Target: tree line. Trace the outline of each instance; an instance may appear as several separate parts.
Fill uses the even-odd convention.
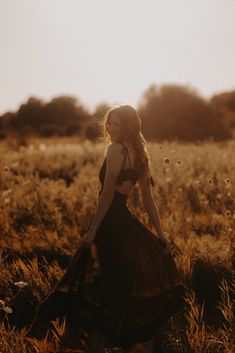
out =
[[[208,100],[206,100],[198,94],[196,90],[191,87],[171,84],[157,85],[153,84],[143,94],[139,102],[137,109],[141,119],[143,133],[147,140],[160,141],[165,139],[169,140],[188,141],[199,141],[211,139],[216,141],[229,139],[234,137],[235,125],[235,90],[215,95]],[[93,113],[90,113],[77,98],[70,96],[59,96],[46,103],[36,97],[31,97],[19,107],[18,111],[14,112],[8,112],[0,116],[0,138],[3,139],[10,135],[31,136],[40,136],[44,137],[61,136],[71,136],[75,135],[92,140],[96,140],[102,138],[102,123],[105,113],[109,107],[109,103],[102,103],[98,105]]]

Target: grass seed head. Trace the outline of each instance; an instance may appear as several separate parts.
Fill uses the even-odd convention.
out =
[[[166,157],[165,156],[164,161],[167,165],[168,164],[170,163],[170,159]]]
[[[21,281],[17,282],[15,282],[14,285],[20,288],[22,288],[28,286],[28,283]]]
[[[2,309],[8,314],[11,314],[13,311],[10,307],[6,306]]]

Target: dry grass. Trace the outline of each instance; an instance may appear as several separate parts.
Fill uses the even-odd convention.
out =
[[[70,258],[78,245],[81,232],[85,229],[96,207],[99,188],[98,172],[102,161],[103,144],[94,145],[87,141],[80,144],[73,141],[46,141],[34,140],[29,146],[0,145],[1,160],[0,167],[0,301],[0,353],[46,352],[46,348],[38,347],[36,341],[28,345],[24,340],[24,326],[30,323],[36,306],[49,292],[61,276]],[[234,158],[235,142],[220,144],[205,143],[198,145],[186,145],[167,142],[161,145],[150,143],[148,145],[152,161],[152,174],[155,180],[155,186],[152,190],[158,205],[165,231],[169,233],[176,246],[174,256],[187,288],[185,311],[173,318],[155,335],[155,352],[174,353],[188,352],[201,353],[225,352],[230,353],[234,352],[234,287],[235,197],[235,171]],[[129,197],[129,207],[138,218],[153,230],[141,203],[139,190],[137,186]],[[55,336],[60,334],[62,328],[55,322]]]

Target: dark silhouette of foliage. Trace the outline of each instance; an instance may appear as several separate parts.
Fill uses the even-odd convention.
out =
[[[5,139],[7,136],[7,131],[9,131],[9,126],[11,121],[15,115],[16,114],[8,112],[4,114],[0,117],[0,139]]]
[[[61,136],[79,134],[81,131],[83,126],[92,118],[84,107],[80,104],[76,98],[67,96],[54,97],[49,103],[44,103],[39,99],[34,97],[30,97],[27,102],[22,104],[19,108],[17,112],[12,115],[7,124],[4,124],[5,128],[15,131],[20,134],[24,134],[28,135],[32,134],[41,135],[47,137],[57,135]],[[0,120],[3,121],[3,116]]]
[[[107,112],[109,108],[112,108],[110,107],[112,106],[107,103],[103,102],[104,103],[101,103],[97,105],[94,113],[94,117],[97,119],[101,121],[103,121],[104,116],[106,112]]]
[[[43,102],[37,98],[33,97],[30,97],[27,102],[21,105],[17,113],[16,114],[16,118],[14,122],[14,125],[16,129],[20,129],[21,130],[26,126],[30,126],[33,130],[37,129],[40,125],[42,116],[42,113],[44,106]]]
[[[219,94],[214,95],[210,100],[210,104],[213,110],[218,112],[222,118],[229,128],[231,128],[235,129],[235,90],[234,90],[230,92],[226,92]]]
[[[187,141],[202,140],[210,138],[217,140],[229,138],[231,136],[229,131],[223,123],[218,114],[212,110],[210,104],[197,94],[197,91],[191,88],[177,85],[170,84],[161,86],[151,85],[144,94],[140,102],[138,110],[142,119],[143,132],[146,137],[153,140],[157,139],[160,140],[166,139],[173,140],[182,140]]]
[[[45,125],[41,127],[40,127],[39,131],[39,135],[43,136],[44,137],[50,137],[58,135],[58,129],[56,125],[52,124],[47,124]]]
[[[83,108],[81,104],[79,104],[76,98],[72,97],[64,96],[60,96],[62,97],[57,97],[52,99],[49,103],[45,105],[42,116],[41,123],[45,123],[49,122],[56,125],[61,126],[73,122],[73,123],[78,122],[82,125],[90,116],[88,112]]]
[[[85,135],[87,139],[93,140],[97,140],[102,138],[103,136],[103,121],[105,113],[106,113],[111,106],[106,103],[100,103],[96,108],[93,114],[93,116],[91,120],[85,127]]]
[[[235,91],[227,92],[215,95],[208,101],[199,96],[196,90],[190,87],[171,84],[166,84],[160,86],[152,85],[146,90],[141,99],[139,104],[138,111],[142,120],[143,133],[146,139],[157,140],[169,139],[167,140],[198,141],[207,139],[220,140],[231,138],[235,129]],[[8,112],[0,116],[0,139],[5,139],[8,135],[12,135],[22,143],[27,141],[27,136],[36,135],[47,137],[56,136],[73,136],[75,135],[93,140],[100,140],[103,136],[103,119],[105,114],[110,107],[108,103],[103,102],[97,105],[93,113],[89,113],[85,107],[75,97],[69,96],[58,96],[48,102],[44,102],[38,98],[34,97],[30,97],[26,102],[22,104],[16,112]]]

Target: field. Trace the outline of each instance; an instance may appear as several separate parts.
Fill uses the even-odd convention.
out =
[[[8,143],[0,144],[0,242],[0,353],[47,352],[35,344],[28,346],[23,339],[24,326],[29,324],[34,314],[36,305],[47,295],[60,277],[79,243],[80,234],[86,227],[96,207],[99,188],[98,172],[102,162],[104,147],[102,143],[94,144],[88,141],[79,142],[67,140],[63,140],[32,140],[30,144],[18,146]],[[234,313],[235,285],[234,278],[235,210],[235,165],[234,161],[235,141],[224,143],[179,144],[175,143],[147,143],[152,163],[151,168],[155,186],[152,191],[158,206],[164,230],[169,233],[171,240],[175,243],[174,257],[187,289],[185,310],[171,319],[156,335],[154,340],[155,352],[162,353],[195,353],[234,352]],[[146,226],[153,230],[152,226],[142,205],[138,187],[134,188],[129,198],[129,208]]]

